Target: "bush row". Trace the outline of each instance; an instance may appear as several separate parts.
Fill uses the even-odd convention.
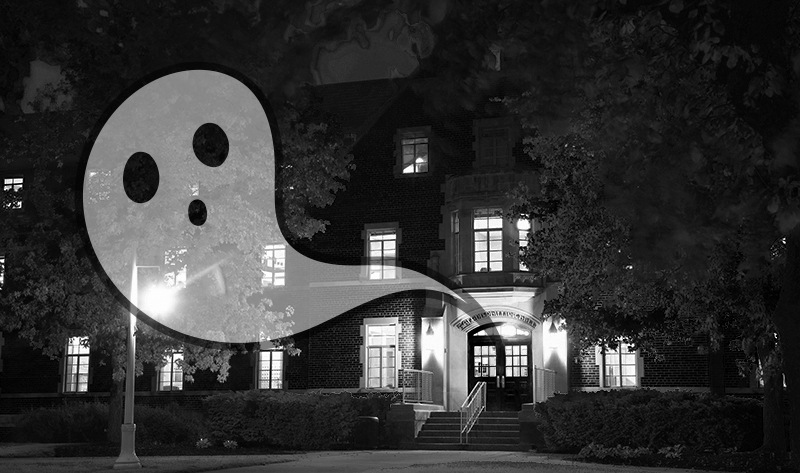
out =
[[[760,446],[761,430],[761,404],[756,400],[676,391],[668,392],[640,389],[558,394],[546,402],[537,404],[535,409],[542,419],[540,428],[548,448],[553,450],[576,451],[591,444],[598,446],[658,449],[679,445],[698,452],[724,449],[751,450]]]
[[[218,394],[205,399],[204,407],[212,441],[234,440],[243,445],[278,446],[288,448],[317,449],[329,448],[333,445],[352,442],[359,416],[379,417],[380,427],[378,444],[386,444],[386,414],[391,403],[398,401],[395,394],[382,394],[352,395],[348,393],[330,394],[294,394],[282,392],[249,391]]]
[[[42,408],[24,412],[15,426],[12,438],[19,442],[59,443],[64,442],[105,442],[109,411],[107,404],[97,403],[73,403],[54,408]],[[135,406],[136,439],[137,443],[148,444],[172,444],[194,442],[207,430],[200,413],[191,411],[175,406],[163,408],[155,408],[147,406]]]

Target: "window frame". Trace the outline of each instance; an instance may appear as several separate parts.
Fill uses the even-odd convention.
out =
[[[15,174],[11,175],[3,176],[3,193],[10,192],[14,192],[15,194],[22,191],[24,187],[24,176],[20,174]],[[19,210],[23,210],[24,206],[23,198],[19,197],[18,205],[12,204],[6,207],[6,210],[14,211]],[[19,180],[19,183],[14,181]]]
[[[461,229],[461,209],[456,209],[451,212],[451,235],[452,239],[451,256],[453,274],[456,275],[462,274],[463,270],[463,263],[464,255],[462,254]]]
[[[277,288],[286,286],[286,273],[287,245],[283,243],[272,243],[263,245],[261,259],[262,269],[261,288]],[[281,271],[276,271],[280,268],[277,265],[267,266],[267,263],[270,258],[279,264],[282,260],[283,265]],[[273,254],[280,251],[283,251],[283,257],[279,258]],[[268,252],[272,251],[273,257],[267,257]],[[278,275],[283,275],[280,279],[282,282],[278,284]],[[273,270],[269,272],[266,268],[270,268]],[[267,277],[268,273],[271,277]]]
[[[473,149],[474,153],[473,168],[478,169],[506,168],[515,166],[515,159],[513,153],[514,146],[518,138],[519,133],[516,125],[512,117],[493,117],[495,118],[476,119],[473,123]],[[505,148],[505,154],[495,153],[492,157],[490,162],[483,156],[484,144],[483,134],[491,130],[504,130],[506,139]],[[496,149],[499,147],[495,146],[492,148]]]
[[[528,219],[521,218],[517,218],[514,223],[514,228],[517,233],[517,238],[518,252],[516,258],[518,271],[525,272],[529,272],[532,270],[521,260],[521,255],[522,249],[527,247],[529,243],[529,237],[533,235],[533,219],[527,218]],[[522,229],[519,228],[521,222],[528,222],[528,229]]]
[[[76,337],[69,337],[65,349],[63,365],[63,377],[61,385],[62,392],[66,394],[85,394],[89,392],[89,386],[91,382],[90,375],[91,349],[88,344],[88,336],[80,336]],[[71,366],[76,366],[74,378],[74,382],[70,381]],[[85,382],[81,382],[81,374],[85,375]],[[85,373],[81,373],[81,367],[85,367]],[[77,350],[77,353],[70,353],[71,349]],[[77,360],[77,365],[73,365],[73,360]],[[86,389],[81,389],[82,384]]]
[[[400,382],[399,375],[402,363],[402,353],[400,350],[400,337],[402,330],[398,317],[379,317],[377,318],[365,318],[362,323],[361,328],[362,343],[361,345],[360,356],[363,369],[359,387],[372,391],[396,391],[400,389]],[[394,361],[393,372],[394,382],[392,386],[384,382],[383,377],[384,368],[382,364],[378,367],[381,387],[370,387],[370,368],[375,368],[370,365],[370,348],[379,348],[384,348],[388,347],[392,354]],[[370,345],[369,338],[370,327],[393,327],[394,345]],[[381,353],[381,362],[384,358],[383,352]]]
[[[0,292],[2,292],[5,285],[6,274],[7,264],[7,259],[6,254],[0,252]]]
[[[361,280],[376,282],[395,281],[402,278],[402,272],[399,251],[402,240],[402,233],[397,222],[385,222],[387,223],[366,224],[362,233],[362,238],[364,241],[364,253],[361,275]],[[384,277],[384,273],[391,270],[383,270],[380,278],[371,278],[371,267],[374,261],[375,261],[371,255],[371,236],[376,234],[394,232],[395,239],[394,258],[386,258],[383,254],[383,248],[380,260],[382,263],[389,260],[393,259],[394,270],[394,275],[390,277]]]
[[[618,348],[611,353],[607,353],[608,348],[600,346],[596,347],[596,363],[599,368],[599,387],[603,389],[637,389],[642,387],[641,380],[643,373],[643,359],[639,350],[632,351],[627,351],[629,344],[619,341]],[[610,354],[628,354],[633,355],[634,363],[622,364],[622,359],[621,355],[617,366],[621,372],[616,377],[620,379],[619,385],[610,385],[607,381],[606,369],[608,365],[606,356]],[[634,366],[634,375],[622,375],[622,366]],[[622,385],[622,377],[632,377],[636,379],[634,385]],[[623,346],[626,351],[623,352]]]
[[[504,271],[505,264],[504,255],[505,225],[502,207],[476,207],[471,210],[472,217],[471,221],[472,227],[471,243],[472,255],[472,273],[499,272]],[[479,233],[486,233],[486,239],[481,241],[486,241],[486,250],[477,250],[479,241],[478,236]],[[478,265],[483,262],[478,261],[478,253],[486,253],[486,270],[479,270]],[[486,228],[482,228],[478,229],[476,223],[480,219],[486,219]],[[500,242],[500,250],[492,250],[492,242]],[[500,262],[500,269],[491,270],[492,263]],[[499,226],[490,226],[490,220],[499,220]],[[486,217],[478,216],[478,213],[484,211],[489,213]],[[492,238],[493,232],[499,232],[499,238]],[[497,212],[497,215],[492,215],[491,212]],[[499,256],[499,260],[491,258]]]
[[[397,129],[394,137],[395,145],[395,158],[394,175],[398,178],[409,178],[429,176],[433,174],[434,168],[431,149],[435,139],[431,130],[431,126],[420,126],[416,127],[410,127]],[[419,139],[422,138],[427,138],[427,168],[426,171],[405,173],[403,139]]]
[[[183,350],[171,350],[166,355],[168,360],[156,370],[156,391],[163,392],[184,391],[185,378],[183,369],[177,362],[178,359],[183,360],[184,354]],[[169,389],[164,388],[165,384],[164,381],[165,367],[169,367]],[[180,375],[180,381],[175,382],[175,375],[179,373]],[[176,389],[175,384],[180,384]]]
[[[256,355],[255,378],[256,389],[263,390],[286,390],[286,385],[285,377],[286,373],[286,361],[285,350],[273,347],[266,347],[265,342],[263,342],[259,345],[259,349]],[[278,387],[272,387],[274,380],[271,376],[265,380],[269,383],[268,387],[262,387],[262,373],[267,372],[271,375],[274,371],[274,363],[277,361],[280,363],[279,372],[280,376],[278,380]],[[263,355],[268,352],[270,355],[268,371],[263,370]],[[273,358],[276,353],[280,354],[280,360],[275,360]]]

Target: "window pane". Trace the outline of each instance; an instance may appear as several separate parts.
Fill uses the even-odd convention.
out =
[[[636,378],[635,376],[633,377],[622,377],[622,385],[625,386],[636,386]]]

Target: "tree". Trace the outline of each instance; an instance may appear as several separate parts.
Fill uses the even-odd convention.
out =
[[[281,38],[291,17],[291,1],[282,9],[263,8],[258,29],[249,21],[258,14],[236,3],[220,9],[184,2],[168,0],[146,4],[112,6],[103,1],[58,5],[42,1],[19,5],[6,3],[1,6],[10,26],[2,31],[2,44],[10,60],[0,81],[7,116],[19,115],[22,77],[27,74],[28,61],[40,57],[62,64],[67,80],[60,85],[73,98],[68,112],[45,112],[27,120],[28,129],[4,122],[4,160],[27,160],[37,171],[34,180],[26,180],[23,193],[26,203],[36,202],[30,221],[10,220],[11,210],[0,209],[0,219],[16,223],[1,228],[0,245],[14,255],[14,265],[9,264],[0,320],[3,330],[14,330],[49,355],[56,356],[63,348],[67,338],[78,333],[88,335],[92,349],[110,356],[115,379],[108,439],[118,442],[127,310],[118,305],[90,264],[76,219],[75,194],[81,190],[69,188],[77,177],[71,164],[82,149],[87,133],[109,103],[127,87],[155,68],[191,60],[205,60],[227,64],[252,75],[277,101],[280,128],[285,145],[283,186],[286,226],[294,238],[310,238],[327,224],[311,216],[308,209],[328,205],[348,177],[350,158],[345,154],[348,144],[337,125],[325,118],[297,84],[308,75],[308,68],[296,66],[310,55],[310,41],[297,40],[292,46]],[[229,358],[238,347],[186,347],[183,363],[188,382],[195,369],[213,369],[223,381],[227,374]],[[140,324],[137,364],[163,362],[164,353],[179,346],[179,341]],[[280,317],[282,311],[269,308],[269,300],[262,300],[260,306],[250,306],[250,311]],[[120,253],[118,270],[130,269],[130,253]],[[281,100],[287,80],[295,90],[289,102]],[[219,32],[236,32],[233,37]]]
[[[565,195],[542,211],[565,218],[541,234],[549,248],[528,247],[568,281],[558,309],[572,309],[571,329],[588,339],[603,340],[615,332],[633,336],[649,326],[673,322],[668,310],[648,310],[694,300],[700,291],[709,302],[734,285],[762,287],[762,278],[783,267],[781,279],[765,286],[780,288],[780,296],[754,313],[769,316],[747,329],[750,340],[761,340],[759,358],[772,359],[777,327],[791,403],[793,425],[800,425],[800,399],[790,386],[798,383],[800,322],[797,318],[798,251],[793,240],[798,237],[797,158],[798,127],[796,98],[789,95],[798,77],[798,8],[793,2],[776,2],[765,8],[733,2],[667,0],[651,1],[610,0],[591,2],[454,2],[449,18],[437,28],[439,43],[426,67],[447,69],[429,89],[432,111],[446,111],[451,103],[475,108],[488,93],[504,98],[504,103],[517,114],[533,139],[531,155],[556,176],[544,175],[558,187],[580,181],[585,188],[564,190],[588,208],[580,209]],[[726,287],[703,278],[703,271],[721,263],[716,253],[732,245],[723,261],[737,261],[736,274]],[[697,319],[699,328],[712,328],[715,319],[709,311]],[[783,240],[787,251],[775,264],[771,250]],[[573,172],[547,160],[557,158],[578,165]],[[595,310],[604,295],[613,310]],[[800,449],[800,429],[792,432],[794,450]],[[737,320],[737,327],[744,328],[749,320]],[[521,213],[535,211],[523,205]]]

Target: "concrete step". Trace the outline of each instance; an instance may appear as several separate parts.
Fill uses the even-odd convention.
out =
[[[501,424],[514,425],[518,425],[519,423],[518,419],[513,419],[501,417],[484,417],[482,416],[477,419],[477,424],[484,424],[482,425],[491,424]]]
[[[478,423],[473,426],[472,431],[495,431],[510,430],[519,431],[519,423],[513,424],[484,424]],[[430,430],[442,431],[447,430],[451,430],[460,431],[460,424],[440,423],[425,423],[422,428],[423,431]]]
[[[519,412],[515,411],[485,411],[480,414],[481,417],[505,418],[509,418],[518,419]]]
[[[468,437],[469,444],[460,444],[461,437],[460,432],[461,427],[460,423],[461,417],[459,412],[439,412],[432,412],[416,438],[414,444],[416,448],[431,450],[469,450],[492,451],[525,451],[524,447],[520,445],[520,428],[518,419],[519,413],[514,411],[500,411],[484,412],[479,416]]]
[[[421,450],[457,450],[480,451],[528,451],[528,449],[518,444],[463,444],[453,443],[431,443],[427,444],[416,444],[412,447],[409,448]]]

